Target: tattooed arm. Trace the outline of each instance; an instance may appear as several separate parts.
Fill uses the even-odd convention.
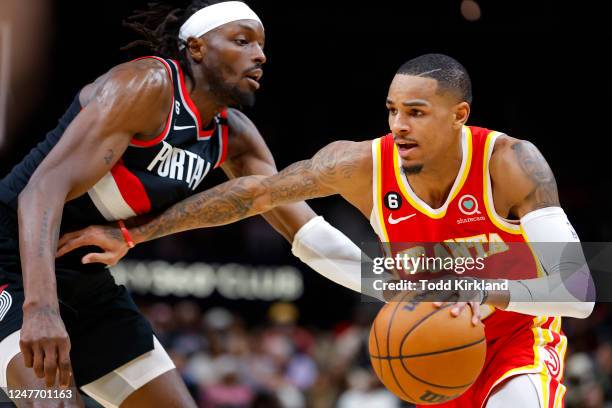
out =
[[[264,213],[278,206],[336,194],[341,194],[353,202],[352,198],[363,194],[363,190],[359,191],[364,182],[371,183],[371,142],[336,141],[323,148],[312,159],[296,162],[274,176],[248,176],[235,179],[193,196],[169,208],[159,216],[147,223],[130,229],[134,242],[138,243],[187,230],[228,224],[250,216]]]
[[[241,112],[230,108],[228,111],[229,135],[227,159],[221,167],[230,179],[252,175],[270,176],[278,172],[273,156],[261,135],[251,120]],[[312,209],[304,202],[291,204],[277,207],[262,215],[270,225],[292,244],[295,235],[301,227],[316,215]]]
[[[545,270],[545,277],[516,281],[510,281],[510,291],[494,291],[489,294],[489,304],[507,310],[532,315],[566,316],[584,318],[590,315],[594,305],[593,281],[576,233],[560,206],[555,178],[548,164],[537,148],[529,142],[503,136],[497,140],[490,162],[490,173],[493,186],[494,203],[498,214],[511,219],[519,219],[523,234]]]
[[[48,386],[55,384],[56,368],[59,368],[61,384],[69,385],[69,354],[70,344],[59,313],[54,264],[58,234],[64,203],[83,194],[110,170],[120,158],[132,138],[150,138],[155,136],[164,123],[171,106],[172,88],[163,65],[157,62],[141,61],[118,66],[92,84],[85,87],[80,95],[83,108],[66,129],[59,141],[36,169],[18,199],[19,241],[25,298],[23,306],[23,323],[20,343],[26,367],[33,367],[37,377],[45,377]]]
[[[542,208],[560,206],[555,178],[546,160],[536,147],[530,142],[505,136],[501,136],[497,141],[490,162],[490,170],[495,207],[498,213],[505,218],[519,219],[530,212]]]

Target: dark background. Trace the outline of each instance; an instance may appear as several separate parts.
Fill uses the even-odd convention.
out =
[[[459,1],[378,1],[374,3],[342,2],[275,2],[251,1],[251,5],[265,23],[267,64],[256,107],[247,112],[261,131],[275,157],[279,168],[312,155],[321,147],[336,139],[366,140],[380,136],[388,131],[384,99],[395,70],[405,61],[428,51],[450,54],[466,66],[473,80],[474,100],[470,124],[483,126],[533,141],[546,156],[557,178],[562,204],[583,241],[612,240],[612,225],[604,213],[610,208],[608,134],[605,122],[610,81],[601,49],[596,46],[603,40],[606,28],[598,23],[599,13],[585,4],[570,11],[553,2],[509,1],[483,2],[481,19],[472,23],[461,17]],[[149,52],[145,48],[124,52],[119,48],[139,37],[121,25],[121,20],[146,4],[142,1],[132,1],[94,4],[89,2],[57,1],[51,9],[52,30],[46,39],[48,47],[30,50],[44,54],[47,60],[39,103],[20,99],[20,94],[10,94],[11,103],[30,105],[31,112],[10,136],[11,142],[2,150],[0,169],[4,175],[56,122],[78,90],[116,64]],[[259,218],[222,228],[193,232],[142,246],[131,252],[133,257],[154,257],[175,261],[241,262],[255,264],[297,264],[290,255],[289,246]],[[302,302],[302,317],[307,321],[329,325],[346,315],[347,307],[330,308],[319,303],[321,296],[335,298],[337,306],[350,304],[358,298],[308,271],[305,275],[306,292]],[[312,206],[357,242],[374,239],[366,220],[354,209],[337,197],[312,201]],[[225,178],[221,171],[206,182],[214,184]],[[256,306],[244,311],[255,316],[260,312]],[[213,304],[222,299],[209,299]]]

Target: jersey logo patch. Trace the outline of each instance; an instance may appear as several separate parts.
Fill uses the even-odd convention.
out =
[[[478,202],[476,198],[472,195],[466,194],[459,199],[458,204],[459,209],[463,214],[467,215],[482,214],[479,210]]]
[[[401,217],[394,219],[392,216],[392,214],[389,214],[388,219],[389,224],[394,225],[406,220],[407,220],[415,216],[417,214],[415,213],[410,215],[402,217]]]
[[[0,321],[2,321],[5,316],[10,308],[12,304],[12,296],[5,289],[9,285],[5,285],[0,287]]]
[[[176,126],[176,125],[173,127],[175,131],[176,131],[187,129],[194,128],[197,126]]]
[[[402,204],[402,199],[400,195],[396,192],[391,191],[386,194],[385,195],[383,201],[386,208],[390,210],[397,210],[401,208]]]
[[[552,376],[556,378],[559,374],[561,365],[559,356],[556,350],[552,346],[547,345],[543,350],[544,351],[543,355],[543,359],[546,366],[547,366],[548,370]]]

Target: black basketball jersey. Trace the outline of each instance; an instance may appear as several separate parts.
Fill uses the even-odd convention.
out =
[[[226,157],[228,133],[227,109],[216,116],[208,129],[204,129],[198,111],[188,93],[180,66],[176,61],[153,57],[143,57],[156,59],[164,64],[172,80],[174,91],[172,108],[168,115],[164,130],[160,135],[149,141],[132,140],[128,148],[113,168],[106,174],[85,194],[65,204],[62,223],[64,227],[76,228],[95,223],[102,223],[162,210],[197,192],[202,181],[211,170],[220,166]],[[35,147],[0,183],[0,200],[16,209],[18,196],[37,167],[59,140],[67,127],[82,109],[77,96],[54,130],[48,133],[46,139]]]

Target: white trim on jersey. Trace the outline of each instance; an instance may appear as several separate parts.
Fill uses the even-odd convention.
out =
[[[434,209],[432,208],[415,193],[413,191],[406,177],[400,177],[405,190],[415,202],[433,214],[438,215],[446,212],[448,207],[458,191],[459,185],[466,168],[471,163],[468,163],[468,145],[467,147],[468,140],[465,125],[462,129],[461,134],[462,160],[460,168],[445,202],[440,208]],[[401,160],[397,162],[401,164]],[[398,156],[399,152],[397,152]]]
[[[133,217],[137,215],[135,212],[124,199],[114,178],[109,171],[88,191],[88,195],[98,210],[104,217],[108,221],[115,221],[121,219],[125,219]]]
[[[221,120],[219,119],[220,120],[216,120],[216,127],[215,131],[218,135],[219,143],[219,153],[218,158],[213,168],[217,168],[221,163],[221,158],[222,160],[224,146],[223,143],[223,125],[221,124]]]
[[[374,139],[372,142],[372,209],[370,217],[370,224],[382,242],[386,241],[383,231],[380,230],[380,226],[381,216],[378,210],[378,182],[379,160],[379,152],[381,143],[381,139]]]
[[[8,290],[3,290],[0,294],[0,321],[2,321],[12,304],[12,296],[6,291]]]
[[[496,141],[496,139],[504,134],[500,132],[495,132],[490,136],[491,140],[489,143],[488,151],[484,151],[484,158],[486,162],[486,175],[487,191],[484,198],[487,202],[486,207],[491,210],[489,215],[492,217],[503,226],[515,231],[520,231],[520,225],[517,223],[513,223],[509,220],[500,216],[497,212],[495,208],[492,192],[492,184],[489,164]]]

